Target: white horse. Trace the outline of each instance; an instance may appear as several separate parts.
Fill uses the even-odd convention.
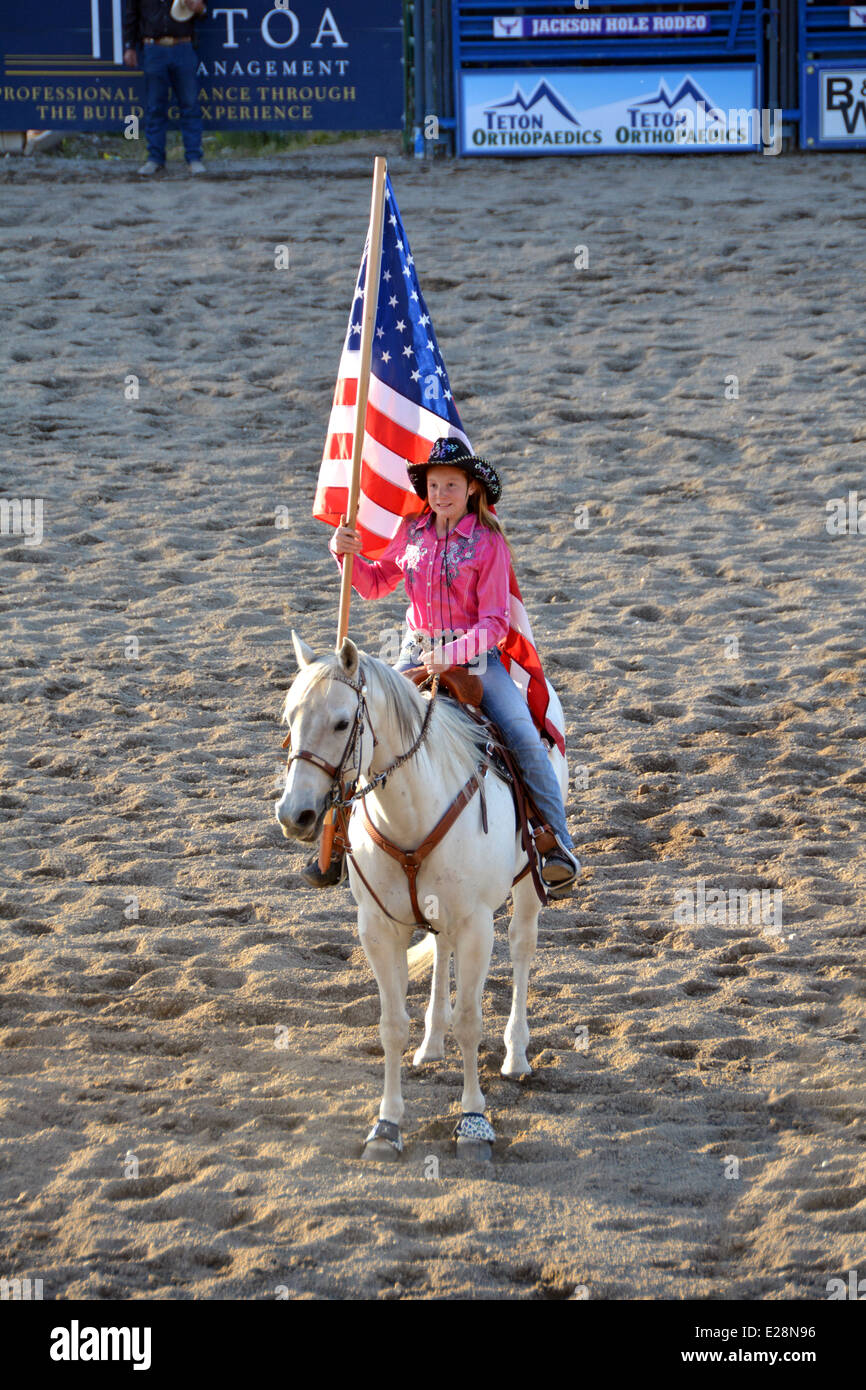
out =
[[[504,1076],[517,1079],[530,1075],[526,1010],[528,978],[536,947],[540,903],[529,873],[511,888],[516,874],[527,864],[508,784],[490,771],[440,841],[417,868],[417,900],[436,934],[408,952],[415,925],[406,873],[399,862],[377,845],[365,827],[361,801],[354,801],[349,826],[349,883],[358,908],[358,933],[378,984],[381,1006],[379,1031],[385,1058],[385,1080],[378,1121],[365,1141],[365,1157],[396,1158],[402,1150],[401,1058],[409,1040],[410,1022],[406,1006],[409,969],[434,956],[433,981],[423,1041],[412,1059],[415,1066],[444,1058],[446,1028],[451,1024],[464,1059],[463,1115],[456,1131],[458,1152],[470,1157],[490,1157],[494,1132],[488,1121],[478,1075],[478,1048],[482,1033],[482,994],[493,947],[495,910],[513,893],[509,938],[513,977],[512,1007],[505,1031]],[[345,640],[338,651],[320,659],[292,632],[293,643],[300,670],[287,695],[284,709],[292,750],[284,791],[274,810],[285,836],[311,844],[318,840],[338,769],[352,784],[357,775],[370,821],[391,843],[411,851],[421,845],[463,787],[488,763],[485,733],[449,699],[423,697],[405,676]],[[427,728],[417,750],[382,782],[375,780],[419,740],[428,713]],[[451,1015],[450,958],[456,959],[456,1005]],[[560,782],[568,776],[563,757],[555,753]],[[482,798],[486,803],[487,833],[482,824]]]

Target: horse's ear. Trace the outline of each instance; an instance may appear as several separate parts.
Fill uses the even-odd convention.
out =
[[[291,635],[296,661],[301,669],[315,660],[315,655],[311,647],[302,640],[293,629]]]
[[[358,671],[359,661],[359,655],[358,648],[347,636],[337,651],[343,670],[353,679]]]

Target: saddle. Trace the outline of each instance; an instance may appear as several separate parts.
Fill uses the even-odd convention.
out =
[[[530,862],[513,882],[516,882],[531,870],[542,901],[547,902],[546,894],[541,887],[537,870],[536,855],[550,852],[557,842],[555,835],[539,811],[525,783],[522,775],[496,724],[482,713],[483,684],[480,677],[462,667],[453,666],[439,674],[440,687],[463,707],[465,713],[488,732],[488,750],[498,774],[510,783],[522,837]],[[425,667],[412,667],[402,673],[420,689],[432,679]],[[528,845],[530,836],[536,853],[530,853]]]
[[[483,684],[480,677],[461,667],[452,666],[440,674],[440,686],[461,704],[480,708],[483,692]],[[425,667],[412,667],[402,673],[419,688],[431,681],[431,677]]]

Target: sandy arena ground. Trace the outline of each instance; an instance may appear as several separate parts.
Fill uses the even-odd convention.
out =
[[[2,534],[2,759],[0,1274],[43,1279],[45,1299],[210,1298],[355,1298],[826,1299],[826,1280],[864,1264],[863,1042],[866,534],[828,534],[826,502],[864,485],[863,296],[866,164],[848,156],[593,157],[417,166],[390,140],[222,165],[212,179],[190,183],[181,171],[144,188],[126,164],[57,158],[0,164],[3,498],[44,498],[43,543]],[[362,1166],[357,1155],[382,1091],[377,990],[356,938],[349,890],[308,891],[297,876],[306,855],[282,840],[273,816],[283,694],[294,674],[290,628],[321,650],[334,641],[338,576],[310,507],[368,211],[372,153],[384,147],[456,398],[474,445],[503,466],[505,520],[537,638],[567,715],[571,766],[587,770],[567,809],[585,869],[573,900],[543,912],[530,1000],[534,1078],[520,1086],[499,1076],[511,981],[502,914],[485,1002],[484,1084],[500,1140],[491,1171],[460,1169],[449,1139],[461,1092],[460,1054],[407,1080],[407,1151],[400,1167]],[[675,920],[677,893],[706,886],[782,891],[783,931],[750,922],[694,925]],[[354,600],[351,634],[372,652],[405,605],[397,595],[376,606]],[[412,986],[410,1054],[420,1038],[427,987]],[[273,268],[278,243],[291,246],[290,270]],[[292,509],[288,532],[273,525],[281,503]],[[589,269],[574,269],[577,244],[589,246]],[[123,396],[128,374],[140,380],[139,401]]]

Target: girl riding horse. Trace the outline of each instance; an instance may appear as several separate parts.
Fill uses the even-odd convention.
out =
[[[364,599],[375,599],[392,592],[403,578],[410,604],[406,615],[408,631],[394,669],[403,670],[423,665],[431,675],[459,665],[479,675],[483,684],[482,711],[497,724],[520,769],[531,796],[558,841],[544,857],[541,877],[560,896],[569,890],[579,872],[557,778],[525,698],[501,662],[499,648],[509,630],[510,547],[491,508],[501,496],[500,478],[490,463],[472,454],[460,440],[439,438],[425,463],[407,468],[413,487],[426,504],[421,513],[403,519],[395,536],[379,560],[368,562],[360,555],[361,541],[355,530],[343,524],[335,531],[329,546],[341,568],[345,554],[353,553],[353,587]],[[303,868],[302,877],[311,887],[339,883],[343,873],[343,855],[337,855],[323,874],[315,858]]]

